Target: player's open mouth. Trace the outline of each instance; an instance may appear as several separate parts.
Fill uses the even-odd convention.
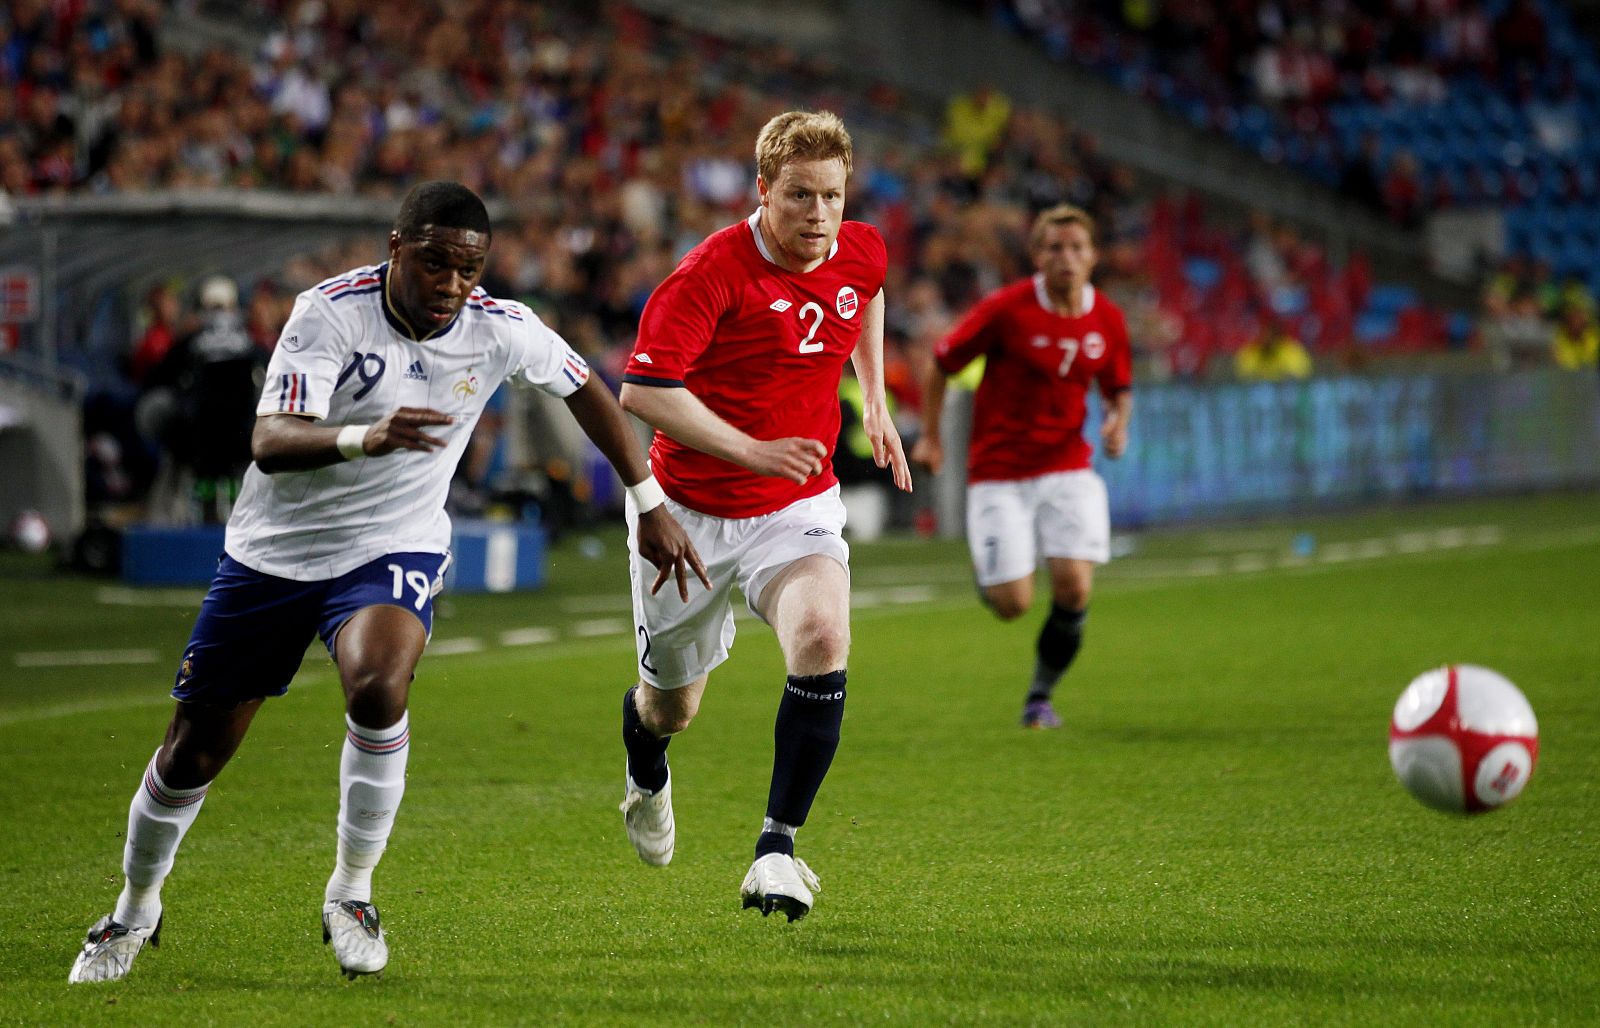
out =
[[[440,323],[448,321],[455,316],[456,311],[452,308],[430,307],[427,312],[430,319]]]

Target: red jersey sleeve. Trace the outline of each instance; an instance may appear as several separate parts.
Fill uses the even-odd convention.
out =
[[[887,271],[887,249],[886,244],[879,230],[871,224],[862,223],[864,230],[864,245],[868,252],[868,258],[878,271],[876,286],[867,296],[873,299],[882,291]]]
[[[1122,312],[1116,306],[1109,306],[1111,338],[1108,342],[1110,356],[1097,375],[1101,395],[1108,398],[1131,388],[1131,344],[1125,318]]]
[[[696,357],[709,345],[719,320],[733,303],[734,297],[728,285],[729,276],[715,274],[704,252],[696,251],[688,255],[652,294],[644,309],[634,350],[625,368],[623,381],[656,386],[683,386],[687,370]]]
[[[988,352],[996,343],[996,323],[1005,306],[998,293],[991,293],[967,313],[950,333],[935,346],[934,355],[941,370],[948,375],[955,375],[978,357]]]

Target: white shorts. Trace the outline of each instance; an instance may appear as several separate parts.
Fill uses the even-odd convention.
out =
[[[1040,558],[1070,558],[1106,564],[1110,556],[1110,527],[1108,494],[1103,481],[1094,470],[1082,469],[1019,480],[982,482],[968,486],[967,534],[978,585],[984,588],[1032,576]]]
[[[842,537],[846,514],[837,485],[822,493],[796,502],[771,514],[743,519],[720,518],[693,511],[667,498],[666,506],[686,532],[704,562],[712,587],[709,591],[691,573],[688,603],[682,602],[673,576],[652,596],[649,591],[659,572],[637,553],[637,511],[630,495],[625,506],[629,532],[630,572],[640,679],[660,689],[675,689],[699,679],[727,659],[736,631],[731,607],[733,586],[738,585],[752,614],[764,620],[759,605],[763,590],[779,572],[795,561],[817,553],[833,558],[848,570],[849,547]]]

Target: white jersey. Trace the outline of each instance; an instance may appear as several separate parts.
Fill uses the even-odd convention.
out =
[[[399,407],[432,408],[454,416],[453,424],[423,429],[446,444],[433,452],[403,450],[308,471],[265,474],[251,464],[226,532],[225,551],[237,561],[264,574],[301,581],[330,580],[390,552],[447,552],[452,530],[444,507],[449,484],[488,397],[508,378],[563,398],[575,393],[590,377],[588,364],[523,304],[493,299],[477,288],[451,325],[417,341],[386,301],[388,264],[356,269],[300,294],[271,359],[256,415],[293,414],[340,424],[372,424]]]

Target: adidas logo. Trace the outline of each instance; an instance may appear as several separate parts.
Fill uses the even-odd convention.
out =
[[[428,381],[428,375],[423,366],[420,360],[414,360],[403,374],[403,378],[410,380]]]
[[[785,299],[779,299],[774,301],[770,305],[770,309],[781,314],[793,306],[791,302]]]

